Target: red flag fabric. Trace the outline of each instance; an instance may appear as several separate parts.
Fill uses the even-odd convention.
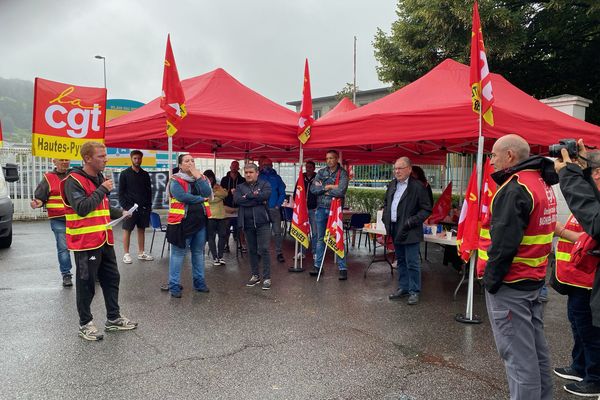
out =
[[[492,89],[491,77],[486,55],[477,2],[475,2],[473,10],[471,46],[470,61],[470,79],[472,103],[472,108],[475,113],[481,114],[488,125],[494,126],[492,107],[494,100]]]
[[[432,213],[428,219],[429,224],[436,224],[438,223],[448,216],[452,206],[452,182],[450,182],[444,190],[441,195],[436,202],[432,209]]]
[[[177,132],[179,124],[183,118],[187,115],[185,104],[185,97],[179,77],[175,61],[170,42],[170,35],[168,35],[164,65],[162,91],[160,107],[164,110],[167,115],[167,126],[166,131],[169,136],[173,136]]]
[[[482,180],[482,184],[481,207],[479,221],[481,222],[489,217],[489,208],[491,204],[491,201],[496,191],[497,187],[496,182],[492,179],[491,174],[495,171],[488,158],[484,164],[484,168]]]
[[[301,166],[296,186],[291,227],[290,231],[290,235],[307,249],[309,246],[309,230],[310,228],[308,216],[307,201],[304,182],[303,172]]]
[[[298,124],[298,138],[304,145],[310,138],[312,125],[314,121],[313,117],[312,102],[309,71],[308,61],[306,58],[305,63],[303,89],[303,93],[301,109]]]
[[[0,123],[0,148],[4,147],[3,146],[3,140],[2,129],[1,120]]]
[[[326,245],[336,253],[340,258],[344,257],[344,249],[342,217],[342,198],[334,198],[332,200],[326,228],[325,239]]]
[[[477,179],[477,168],[474,166],[466,191],[459,219],[457,234],[457,250],[460,257],[466,262],[469,260],[472,251],[478,248],[479,231],[478,210]]]

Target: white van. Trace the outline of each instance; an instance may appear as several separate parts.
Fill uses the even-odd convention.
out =
[[[19,179],[17,165],[12,163],[8,163],[0,169],[0,249],[10,247],[12,243],[12,226],[14,206],[9,195],[7,183],[11,183],[16,181]]]

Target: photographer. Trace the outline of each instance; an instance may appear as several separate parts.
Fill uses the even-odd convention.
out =
[[[568,287],[568,315],[572,328],[574,341],[572,366],[554,369],[556,374],[566,379],[578,381],[564,385],[564,389],[571,393],[584,396],[600,396],[600,317],[599,274],[586,274],[578,269],[576,264],[572,270],[567,264],[563,270],[558,269],[559,265],[557,262],[557,276],[562,273],[561,282],[568,284],[578,277],[577,286]],[[587,153],[583,141],[579,140],[577,144],[560,141],[567,146],[560,147],[561,157],[555,161],[555,168],[559,175],[560,187],[577,223],[578,230],[582,230],[597,240],[600,239],[600,197],[598,191],[600,184],[600,152]],[[563,227],[559,236],[566,237]],[[589,290],[593,279],[593,288]]]

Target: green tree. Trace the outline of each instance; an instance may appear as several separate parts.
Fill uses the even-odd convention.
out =
[[[590,99],[594,102],[587,111],[587,121],[600,123],[600,69],[600,2],[593,0],[502,1],[494,0],[481,0],[479,9],[490,70],[503,75],[518,87],[537,98],[567,93],[579,95]],[[374,40],[375,56],[380,65],[377,69],[380,80],[399,88],[419,78],[446,58],[451,58],[469,65],[471,23],[473,0],[398,0],[397,13],[398,19],[393,23],[389,35],[379,28]]]
[[[339,102],[340,101],[345,97],[351,100],[353,100],[354,87],[354,83],[346,83],[345,87],[336,93],[336,98]],[[358,90],[358,85],[356,88],[357,92]]]

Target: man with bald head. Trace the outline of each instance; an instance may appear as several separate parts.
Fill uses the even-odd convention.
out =
[[[538,290],[544,285],[547,265],[557,218],[556,210],[557,204],[551,185],[558,183],[558,178],[551,160],[540,156],[529,156],[529,145],[521,136],[510,134],[499,138],[492,148],[491,163],[495,170],[492,177],[499,187],[491,202],[489,217],[482,221],[478,268],[478,277],[483,278],[487,309],[497,349],[505,364],[511,399],[537,399],[546,400],[552,398],[552,380],[548,348],[543,329],[543,309]]]

